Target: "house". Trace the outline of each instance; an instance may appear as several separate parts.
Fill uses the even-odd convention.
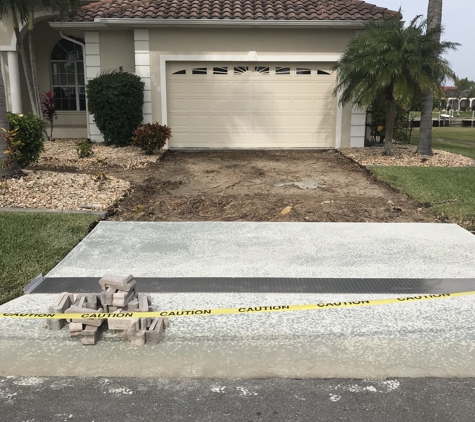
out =
[[[350,106],[341,107],[333,93],[336,83],[336,76],[331,67],[338,61],[348,44],[361,30],[366,20],[386,19],[398,13],[358,0],[102,0],[94,2],[82,2],[82,7],[67,21],[55,21],[48,10],[36,12],[35,45],[40,91],[54,90],[57,94],[58,119],[55,123],[56,137],[89,137],[95,141],[102,141],[102,136],[87,111],[85,84],[102,71],[120,68],[138,74],[145,84],[144,121],[165,123],[172,127],[173,138],[169,141],[169,148],[312,148],[363,147],[365,131],[365,111]],[[10,109],[15,112],[27,112],[29,101],[11,21],[5,17],[0,23],[1,68],[7,88]],[[28,48],[27,27],[21,30],[24,46]]]
[[[441,108],[444,109],[448,107],[455,110],[459,110],[459,111],[463,108],[469,111],[475,111],[475,98],[472,98],[469,91],[465,91],[459,92],[455,86],[443,86],[444,93],[446,98],[441,100]]]

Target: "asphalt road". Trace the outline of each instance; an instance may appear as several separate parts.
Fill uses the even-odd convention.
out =
[[[473,422],[475,418],[475,379],[423,378],[404,378],[383,380],[319,379],[201,379],[197,380],[183,379],[104,378],[92,377],[84,378],[64,377],[0,377],[0,421],[11,422],[44,422],[67,421],[101,422],[172,421],[226,422],[291,421],[325,421],[380,422],[385,420],[393,422],[421,421],[440,422]]]

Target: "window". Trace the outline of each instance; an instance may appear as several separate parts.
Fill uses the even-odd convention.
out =
[[[180,70],[173,73],[175,75],[186,75],[186,69],[182,69],[184,70]]]
[[[51,54],[51,63],[52,89],[56,96],[56,109],[64,111],[73,111],[86,110],[84,65],[82,47],[66,39],[61,39],[54,47]]]
[[[213,67],[213,74],[218,75],[227,75],[228,73],[228,68],[226,67]]]
[[[195,75],[206,75],[207,73],[207,69],[206,67],[204,68],[193,68],[192,70],[192,74]]]
[[[290,67],[276,67],[276,75],[290,75]]]
[[[305,68],[297,68],[296,70],[296,74],[299,75],[310,75],[311,73],[311,69]]]
[[[326,71],[321,70],[317,70],[317,74],[320,75],[330,75],[330,73]]]
[[[249,67],[247,66],[238,66],[234,67],[234,75],[238,75],[246,73],[249,69]]]
[[[269,75],[269,67],[267,66],[256,66],[255,69],[255,71],[261,74]]]

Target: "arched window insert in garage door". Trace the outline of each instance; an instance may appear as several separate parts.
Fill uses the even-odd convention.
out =
[[[262,75],[292,75],[290,74],[301,75],[331,75],[331,71],[319,69],[312,69],[308,67],[280,66],[265,66],[261,65],[253,66],[240,65],[236,66],[220,66],[200,67],[192,67],[191,69],[180,69],[174,72],[173,75],[187,75],[189,70],[192,75],[206,75],[210,74],[215,75],[232,75],[237,76],[252,72]]]

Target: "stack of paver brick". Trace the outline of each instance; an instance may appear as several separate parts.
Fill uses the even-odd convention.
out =
[[[136,281],[132,275],[125,277],[110,274],[106,274],[99,280],[102,290],[101,294],[76,294],[64,293],[60,294],[55,304],[47,310],[51,313],[74,313],[89,314],[135,312],[148,312],[151,301],[150,295],[136,292]],[[107,319],[108,328],[115,331],[118,336],[138,346],[149,344],[158,344],[163,334],[164,329],[168,327],[168,318],[119,318]],[[48,329],[53,330],[61,330],[67,321],[69,323],[70,335],[74,337],[81,336],[83,345],[96,344],[101,327],[106,319],[65,319],[48,320]]]

